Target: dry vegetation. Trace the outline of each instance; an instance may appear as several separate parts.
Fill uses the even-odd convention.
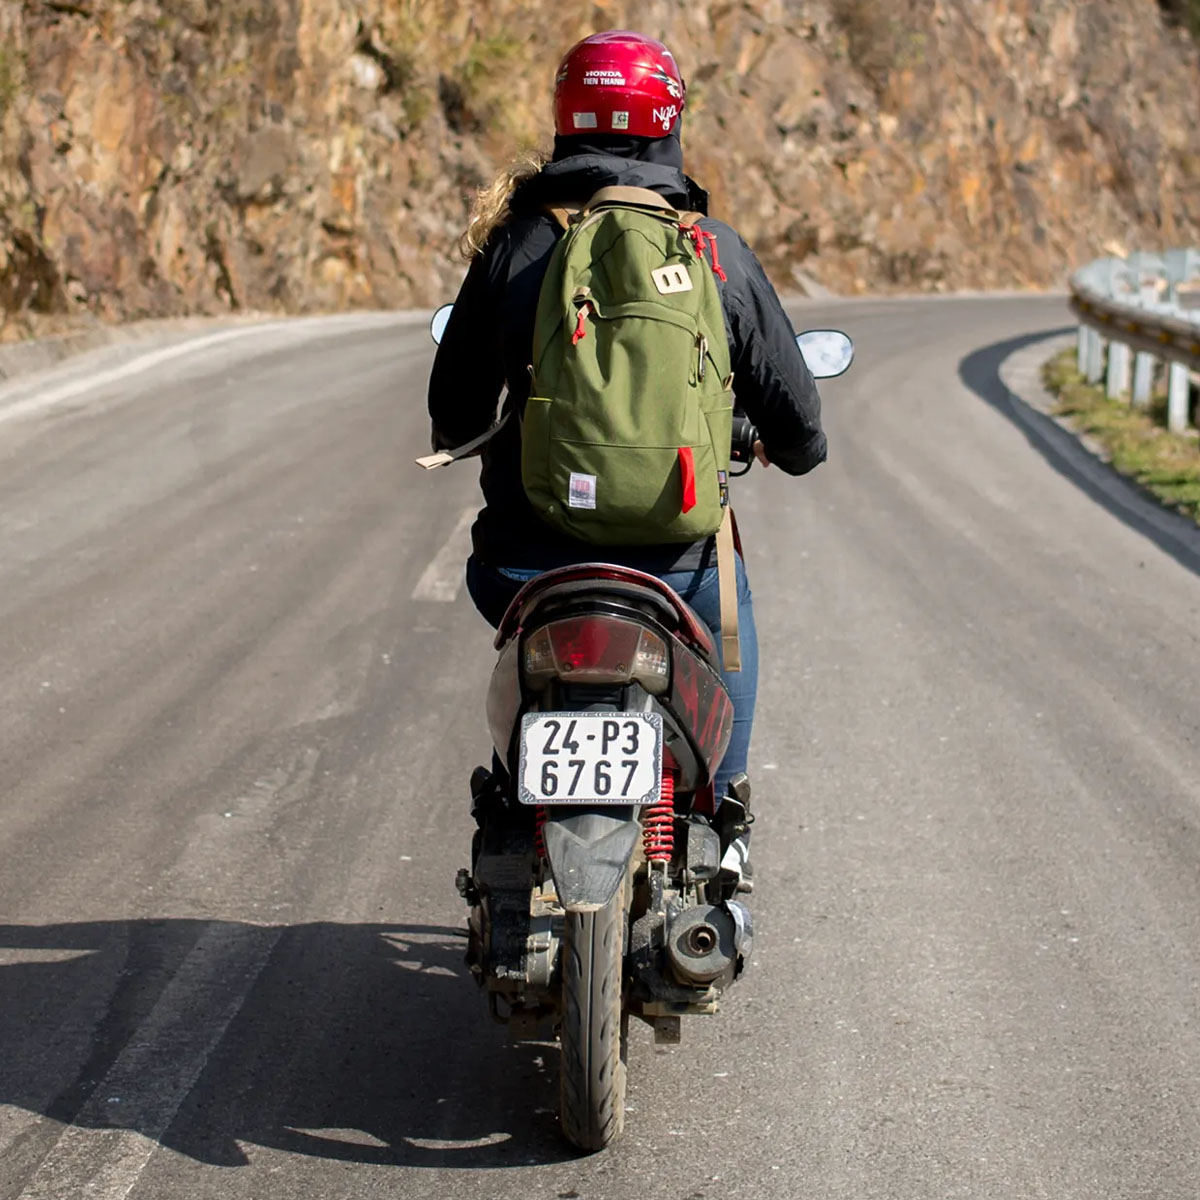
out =
[[[1102,387],[1089,385],[1077,369],[1074,351],[1067,351],[1047,363],[1045,381],[1058,400],[1056,412],[1100,444],[1115,469],[1137,481],[1165,503],[1200,523],[1200,440],[1193,431],[1184,435],[1166,431],[1166,396],[1157,394],[1148,410],[1137,410],[1124,400],[1109,400]]]

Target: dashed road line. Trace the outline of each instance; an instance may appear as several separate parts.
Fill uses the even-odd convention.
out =
[[[463,511],[447,540],[423,572],[413,590],[411,598],[416,601],[429,601],[451,603],[456,599],[463,583],[465,562],[471,550],[469,533],[475,514],[475,509],[471,508]]]
[[[151,1011],[69,1127],[65,1128],[17,1200],[59,1200],[67,1195],[95,1200],[123,1200],[127,1197],[262,971],[281,932],[280,928],[222,922],[212,924],[199,938]]]

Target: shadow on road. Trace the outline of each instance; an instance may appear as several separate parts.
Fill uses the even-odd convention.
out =
[[[1011,394],[999,376],[1000,365],[1012,354],[1032,344],[1074,332],[1074,325],[1010,339],[973,352],[959,363],[959,377],[967,387],[1017,426],[1032,446],[1057,471],[1123,523],[1144,536],[1187,569],[1200,575],[1200,547],[1200,535],[1189,520],[1169,511],[1140,486],[1099,461],[1048,416]]]
[[[487,1016],[485,1005],[462,962],[465,941],[458,930],[431,926],[310,924],[267,929],[230,923],[178,920],[141,920],[37,926],[0,926],[0,1102],[81,1127],[131,1129],[203,1163],[232,1167],[249,1163],[244,1144],[357,1163],[426,1167],[493,1168],[559,1161],[573,1157],[558,1135],[555,1117],[557,1050],[550,1045],[512,1045]],[[162,1096],[164,1071],[143,1081],[127,1069],[128,1051],[157,1032],[167,1049],[191,1041],[207,1048],[197,1059],[198,1077],[180,1086],[181,1106]],[[219,956],[209,973],[215,984],[199,991],[193,1008],[172,1015],[180,1030],[213,1029],[210,1041],[187,1034],[172,1041],[163,1019],[172,979],[183,978],[201,951]],[[223,971],[218,948],[253,938],[270,954],[258,975]],[[254,980],[223,1035],[219,1033],[248,977]],[[124,1095],[106,1097],[119,1077]]]

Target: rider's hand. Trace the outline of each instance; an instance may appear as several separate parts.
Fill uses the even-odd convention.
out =
[[[766,454],[762,440],[756,440],[753,445],[753,453],[760,464],[764,467],[770,467],[770,462]]]

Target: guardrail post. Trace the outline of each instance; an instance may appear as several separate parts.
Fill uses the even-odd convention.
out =
[[[1088,382],[1094,384],[1098,382],[1102,376],[1104,369],[1104,360],[1105,344],[1103,339],[1096,330],[1091,330],[1086,376]]]
[[[1152,394],[1155,364],[1154,356],[1145,352],[1139,352],[1135,358],[1132,398],[1132,402],[1135,407],[1144,408],[1149,406]]]
[[[1099,384],[1102,378],[1108,397],[1115,398],[1128,390],[1132,404],[1145,409],[1152,401],[1160,361],[1167,368],[1168,398],[1167,425],[1173,431],[1184,432],[1191,423],[1191,374],[1200,368],[1200,248],[1193,247],[1160,255],[1134,253],[1126,260],[1101,258],[1079,269],[1071,278],[1072,307],[1084,327],[1077,332],[1076,358],[1089,384]]]
[[[1190,385],[1188,368],[1184,363],[1170,363],[1167,420],[1168,429],[1180,434],[1186,430],[1188,421],[1188,408]]]
[[[1115,341],[1109,345],[1106,385],[1106,394],[1109,399],[1116,399],[1129,392],[1130,382],[1130,347]]]

